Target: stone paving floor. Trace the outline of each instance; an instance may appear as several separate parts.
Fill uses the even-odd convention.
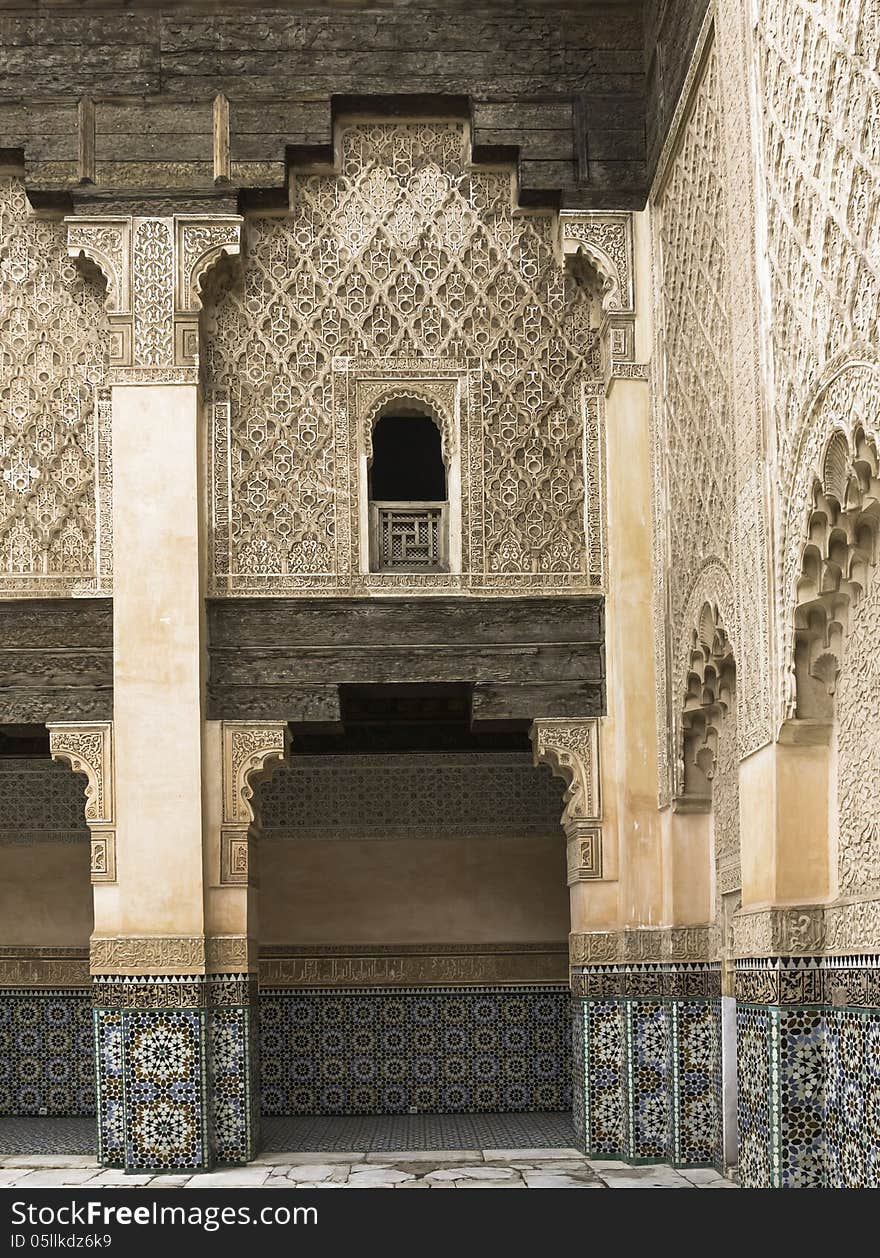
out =
[[[268,1153],[245,1167],[195,1175],[128,1175],[116,1170],[102,1170],[90,1156],[37,1154],[0,1156],[0,1188],[20,1189],[57,1187],[120,1188],[144,1187],[193,1188],[223,1187],[272,1188],[632,1188],[731,1188],[737,1185],[710,1170],[677,1170],[665,1165],[633,1167],[621,1162],[586,1160],[574,1147],[427,1151]]]

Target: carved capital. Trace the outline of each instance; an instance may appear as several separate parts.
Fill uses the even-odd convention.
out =
[[[135,373],[130,382],[123,373],[117,383],[141,383],[144,372],[161,373],[156,379],[164,383],[190,383],[189,370],[197,366],[199,340],[198,313],[201,308],[200,288],[206,274],[223,257],[239,255],[241,218],[236,215],[174,215],[163,217],[73,215],[66,218],[69,256],[98,267],[108,282],[106,306],[111,318],[110,363],[118,371]]]
[[[92,883],[116,882],[115,807],[112,724],[106,722],[98,724],[73,723],[49,725],[50,753],[53,759],[69,764],[73,772],[86,775],[85,799],[85,819],[90,831],[91,843],[90,868]]]
[[[131,314],[130,236],[132,220],[126,216],[70,216],[65,219],[67,226],[67,255],[80,263],[91,264],[99,270],[107,282],[105,309],[112,315]]]
[[[221,861],[221,884],[247,884],[251,869],[250,852],[251,830],[259,828],[259,820],[255,813],[253,799],[256,784],[267,778],[287,754],[289,747],[289,730],[286,722],[259,723],[224,721],[222,725],[222,798]]]
[[[601,212],[561,211],[560,226],[563,253],[569,257],[580,254],[586,257],[598,273],[602,283],[602,306],[604,311],[625,314],[635,314],[634,296],[633,263],[632,216],[629,212]]]
[[[175,305],[178,315],[198,312],[202,306],[200,286],[210,270],[224,257],[239,257],[241,244],[240,233],[243,220],[240,216],[227,216],[177,215],[175,219],[176,247],[176,290]]]
[[[562,778],[567,784],[562,822],[585,821],[601,821],[598,739],[598,722],[594,719],[572,720],[555,718],[534,720],[530,734],[535,764],[547,763],[555,776]]]

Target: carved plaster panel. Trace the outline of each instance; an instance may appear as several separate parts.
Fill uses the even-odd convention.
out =
[[[109,397],[104,390],[110,330],[97,283],[78,274],[66,255],[63,224],[33,216],[21,180],[0,175],[0,598],[105,594],[111,589],[112,563],[109,479]]]
[[[212,391],[213,590],[222,595],[362,592],[368,589],[566,590],[602,588],[595,537],[601,534],[601,471],[584,466],[584,428],[603,418],[595,406],[585,418],[582,380],[602,375],[592,296],[568,277],[560,259],[556,219],[548,212],[513,213],[513,171],[472,168],[461,123],[347,124],[338,134],[339,174],[305,174],[295,180],[291,215],[248,219],[247,260],[241,282],[206,310],[208,375]],[[457,381],[462,496],[462,574],[361,574],[360,516],[348,506],[358,498],[354,452],[369,409],[365,376],[371,372],[375,383]],[[586,456],[597,461],[601,442],[592,436]]]
[[[113,754],[112,723],[97,724],[54,724],[49,726],[51,757],[70,765],[74,772],[84,774],[87,778],[85,817],[90,833],[90,870],[92,883],[116,882],[115,788]]]

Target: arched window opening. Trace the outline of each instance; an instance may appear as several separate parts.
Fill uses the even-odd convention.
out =
[[[371,526],[371,568],[375,571],[443,571],[448,569],[447,512],[447,470],[444,464],[441,431],[430,415],[396,412],[381,415],[372,432],[372,459],[369,469],[369,495]]]

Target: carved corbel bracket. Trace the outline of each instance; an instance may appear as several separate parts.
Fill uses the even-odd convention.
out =
[[[287,755],[289,748],[289,730],[286,722],[257,723],[224,721],[222,725],[222,784],[221,885],[247,884],[251,878],[250,842],[253,834],[259,830],[259,820],[253,805],[254,790],[259,782],[266,780]]]
[[[90,831],[90,874],[92,883],[111,883],[116,881],[115,791],[113,758],[112,723],[96,724],[72,723],[49,725],[50,753],[53,759],[69,764],[74,772],[85,774],[87,779],[85,819]]]
[[[596,720],[541,719],[533,722],[531,734],[534,764],[547,763],[555,776],[560,777],[567,785],[561,822],[567,838],[568,885],[602,878],[601,805],[598,741],[598,724]]]

